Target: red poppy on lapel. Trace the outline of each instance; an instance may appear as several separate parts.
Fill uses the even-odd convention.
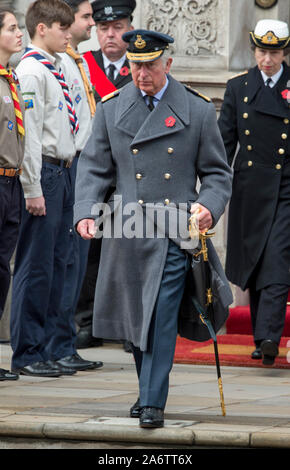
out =
[[[173,127],[175,125],[176,121],[176,120],[173,116],[169,116],[169,117],[165,119],[165,123],[167,127]]]
[[[119,74],[122,76],[128,76],[130,72],[129,68],[127,66],[123,66],[120,70]]]
[[[288,89],[284,89],[281,93],[281,94],[283,98],[283,99],[287,99],[290,100],[290,90]]]

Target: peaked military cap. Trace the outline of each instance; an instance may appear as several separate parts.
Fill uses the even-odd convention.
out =
[[[165,34],[147,30],[139,29],[130,31],[123,34],[122,38],[125,42],[129,43],[127,50],[127,58],[134,62],[144,62],[153,61],[161,57],[165,50],[169,47],[169,43],[173,43],[174,39],[170,36]]]
[[[127,17],[131,17],[134,10],[136,6],[136,0],[96,0],[92,2],[93,13],[93,17],[96,22],[101,22],[112,21],[123,18]]]
[[[289,31],[287,23],[277,20],[267,19],[265,20],[260,20],[256,25],[255,30],[250,32],[250,39],[253,45],[257,47],[262,48],[276,50],[283,49],[289,45],[290,45],[290,40]]]

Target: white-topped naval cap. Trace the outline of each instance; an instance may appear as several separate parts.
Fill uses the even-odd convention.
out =
[[[278,49],[282,49],[286,47],[289,43],[290,38],[289,35],[289,29],[287,23],[282,21],[271,19],[265,19],[257,21],[254,32],[250,32],[250,38],[253,43],[258,47],[265,48]]]

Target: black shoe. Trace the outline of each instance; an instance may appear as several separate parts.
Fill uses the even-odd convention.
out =
[[[91,326],[87,327],[85,327],[81,328],[77,334],[76,341],[76,349],[83,349],[93,347],[98,347],[103,345],[103,340],[98,338],[94,338],[92,335],[91,330]]]
[[[44,362],[37,362],[23,367],[22,368],[14,369],[13,372],[18,373],[22,375],[34,376],[47,377],[58,377],[62,374],[60,372],[53,369],[48,365]]]
[[[265,365],[273,365],[275,361],[275,359],[279,352],[278,345],[273,341],[268,339],[261,342],[261,349],[263,357],[262,363]]]
[[[9,380],[15,380],[19,379],[19,374],[11,372],[8,370],[7,370],[0,368],[0,381]]]
[[[260,347],[256,347],[256,349],[252,352],[251,357],[253,359],[257,360],[262,359],[262,352]]]
[[[135,403],[130,409],[130,417],[135,418],[139,418],[142,410],[142,407],[140,405],[140,401],[139,396],[137,400]]]
[[[124,341],[123,346],[124,351],[130,353],[132,353],[132,349],[131,344],[129,341]]]
[[[74,354],[57,360],[56,363],[64,367],[71,368],[77,371],[77,370],[81,371],[86,370],[96,369],[101,367],[103,366],[103,362],[99,361],[89,361],[82,358],[76,353]]]
[[[156,428],[163,427],[164,425],[164,412],[162,409],[154,407],[143,407],[140,416],[140,427],[145,428]]]
[[[55,361],[50,360],[45,362],[50,368],[56,371],[59,371],[61,375],[72,375],[76,374],[77,371],[74,369],[62,366]]]

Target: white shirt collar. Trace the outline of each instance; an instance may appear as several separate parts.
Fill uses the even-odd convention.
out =
[[[109,60],[105,55],[106,54],[102,53],[104,66],[105,71],[107,74],[107,70],[110,64],[112,64],[116,67],[117,73],[117,75],[120,71],[126,59],[126,53],[117,61],[114,62]],[[116,77],[116,74],[115,75]]]
[[[160,91],[155,94],[153,98],[158,101],[160,101],[168,86],[169,81],[166,75],[166,80],[165,84]],[[143,97],[147,95],[141,88],[140,90],[141,92]]]
[[[44,50],[38,47],[31,43],[31,44],[28,45],[28,47],[38,52],[42,55],[46,57],[54,66],[56,63],[61,61],[61,57],[60,55],[56,53],[53,55],[50,54]]]
[[[283,65],[281,65],[281,67],[279,71],[275,74],[273,76],[269,77],[262,71],[261,72],[262,77],[264,81],[265,84],[267,80],[269,78],[273,79],[272,80],[271,84],[270,82],[270,87],[274,87],[278,81],[283,72]]]

